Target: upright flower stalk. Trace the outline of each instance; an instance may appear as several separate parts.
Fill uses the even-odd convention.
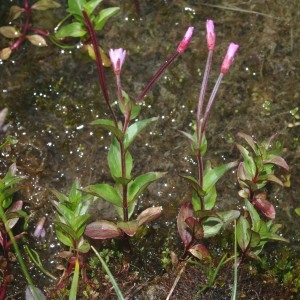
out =
[[[197,155],[197,160],[199,168],[198,170],[199,172],[198,176],[199,178],[199,182],[200,186],[203,186],[203,164],[201,150],[202,141],[203,137],[203,133],[201,129],[201,118],[204,102],[205,95],[207,87],[208,80],[211,67],[214,47],[215,47],[215,43],[216,37],[214,29],[214,24],[212,20],[207,20],[206,25],[206,35],[208,51],[208,55],[205,69],[202,83],[198,102],[198,106],[196,118],[196,128],[197,142],[200,146]]]
[[[115,114],[111,106],[108,93],[105,79],[104,72],[102,64],[102,60],[96,37],[95,31],[88,15],[84,9],[82,13],[92,42],[96,60],[97,64],[98,75],[102,92],[106,103],[114,121],[114,122],[117,127],[117,119]]]
[[[135,102],[137,104],[141,103],[144,97],[152,86],[157,80],[167,67],[181,54],[185,51],[189,44],[191,40],[193,33],[194,27],[190,26],[192,27],[189,27],[183,38],[179,44],[176,51],[172,54],[172,55],[159,69],[153,76],[149,82],[141,93],[138,97]]]
[[[199,97],[197,113],[196,118],[196,132],[198,148],[197,146],[197,155],[199,184],[202,188],[203,184],[203,162],[201,150],[202,146],[204,142],[205,130],[208,118],[217,92],[219,88],[224,75],[229,69],[234,59],[235,54],[239,47],[237,44],[231,43],[229,46],[221,67],[221,71],[218,78],[217,82],[216,82],[207,104],[203,115],[203,110],[205,94],[207,88],[207,84],[212,62],[213,51],[215,46],[215,42],[216,38],[214,28],[214,24],[212,20],[207,20],[206,25],[206,35],[208,51],[208,56],[204,74]]]
[[[204,103],[205,94],[212,62],[213,52],[215,46],[215,42],[216,38],[214,28],[214,24],[212,20],[207,20],[206,25],[206,29],[207,33],[206,35],[208,51],[208,55],[205,69],[202,83],[199,97],[197,113],[196,119],[197,123],[198,142],[201,143],[200,136],[199,137],[200,130],[200,126],[202,111]]]

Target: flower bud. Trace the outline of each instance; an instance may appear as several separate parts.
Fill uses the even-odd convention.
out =
[[[189,27],[185,35],[184,36],[184,37],[180,43],[177,48],[177,52],[182,53],[185,51],[189,44],[192,37],[193,32],[194,28],[195,27]]]
[[[39,221],[34,232],[33,236],[37,238],[44,238],[46,233],[44,226],[44,225],[46,221],[46,217],[42,217]]]
[[[231,42],[228,48],[227,52],[222,64],[221,69],[221,73],[225,74],[229,69],[234,59],[235,54],[239,47],[239,45],[232,43]]]
[[[126,52],[126,50],[124,50],[121,48],[117,49],[110,49],[109,54],[114,70],[115,75],[119,75],[123,64],[125,60]]]
[[[206,23],[206,33],[207,45],[209,50],[213,50],[215,46],[216,35],[215,34],[214,28],[214,24],[212,20],[207,20]]]

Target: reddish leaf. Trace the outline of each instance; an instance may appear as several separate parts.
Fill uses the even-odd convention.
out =
[[[192,236],[188,229],[189,229],[189,226],[185,223],[186,219],[190,217],[193,217],[193,211],[191,202],[186,202],[181,206],[177,219],[177,226],[179,234],[186,248],[189,246],[192,240]]]
[[[289,170],[289,167],[285,160],[280,156],[271,154],[270,154],[267,156],[267,160],[263,161],[264,164],[270,163],[274,164],[283,168],[287,171]]]
[[[267,177],[267,180],[272,181],[282,186],[284,186],[284,183],[277,177],[273,174],[269,174]]]
[[[189,227],[195,239],[202,239],[204,236],[204,230],[202,224],[199,222],[193,217],[188,217],[185,221],[186,223]]]
[[[132,220],[134,221],[124,222],[119,222],[118,221],[117,226],[129,236],[133,236],[136,232],[138,228],[138,224],[136,220]]]
[[[200,244],[197,244],[193,246],[187,250],[195,257],[201,260],[211,260],[211,258],[210,254],[208,250],[204,245]]]
[[[254,138],[249,135],[242,132],[238,132],[237,135],[238,136],[245,139],[245,140],[250,146],[257,156],[258,155],[259,155],[258,147],[255,140],[254,139]]]
[[[119,230],[117,225],[112,222],[101,220],[102,221],[97,221],[92,223],[88,225],[87,226],[85,230],[85,235],[93,239],[105,239],[117,237],[121,235],[121,231]]]
[[[275,219],[275,216],[276,214],[274,206],[267,200],[266,199],[266,194],[264,193],[258,193],[252,202],[254,206],[255,206],[264,213],[267,217],[271,219]]]
[[[161,205],[160,207],[152,207],[148,208],[140,213],[137,218],[138,226],[140,226],[146,223],[148,223],[157,218],[161,215],[162,209]]]

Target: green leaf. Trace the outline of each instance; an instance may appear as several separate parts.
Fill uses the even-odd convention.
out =
[[[212,169],[205,173],[203,180],[203,189],[207,194],[210,190],[216,183],[226,172],[232,168],[237,166],[239,162],[235,161],[230,163],[224,164],[213,169]]]
[[[142,130],[146,128],[147,126],[153,122],[158,120],[158,117],[154,117],[152,118],[146,119],[133,123],[127,130],[125,135],[124,146],[125,150],[127,149],[134,140],[138,134],[140,134]]]
[[[98,119],[91,122],[91,125],[98,125],[102,128],[109,131],[110,132],[116,137],[120,139],[123,138],[123,134],[121,130],[115,126],[115,124],[112,120],[102,119]]]
[[[108,184],[94,184],[96,185],[91,185],[85,188],[84,191],[101,198],[108,202],[109,202],[117,206],[122,207],[122,198],[115,188]]]
[[[298,207],[295,209],[295,213],[299,216],[300,216],[300,207]]]
[[[190,184],[191,184],[191,185],[194,190],[198,195],[199,197],[201,196],[205,196],[206,194],[200,186],[199,183],[194,177],[190,176],[180,176],[183,178]]]
[[[60,242],[61,242],[65,245],[73,249],[74,249],[74,244],[72,239],[67,235],[64,234],[66,233],[61,232],[57,227],[56,229],[56,235]]]
[[[121,230],[127,234],[127,235],[132,237],[136,232],[138,229],[138,224],[136,220],[131,220],[133,221],[124,222],[122,221],[117,223],[117,225]]]
[[[259,233],[249,229],[249,234],[251,237],[250,243],[250,247],[255,248],[253,247],[259,246],[260,240],[261,242],[261,237]]]
[[[129,203],[135,200],[149,185],[151,183],[160,178],[166,174],[166,172],[151,172],[144,174],[140,175],[128,184],[128,203]]]
[[[88,214],[87,214],[80,216],[76,216],[72,221],[70,225],[71,225],[73,229],[77,234],[78,236],[78,230],[85,226],[87,222],[90,217],[90,215]]]
[[[238,219],[240,215],[240,211],[236,210],[229,210],[231,211],[219,212],[217,214],[222,220],[225,224],[227,224],[233,221],[234,220]]]
[[[82,238],[79,243],[77,247],[78,251],[82,253],[87,253],[90,249],[90,244],[85,240],[83,239],[85,238]]]
[[[55,224],[56,230],[60,231],[61,232],[66,236],[70,237],[73,241],[77,241],[77,236],[74,230],[70,226],[58,221],[56,221]]]
[[[134,201],[129,204],[127,210],[128,208],[128,219],[130,219],[135,209],[136,203],[137,205],[136,201]],[[114,207],[115,209],[121,219],[124,220],[124,218],[123,207],[115,206]]]
[[[61,27],[55,34],[56,38],[75,37],[83,37],[87,32],[83,24],[79,22],[74,22],[67,25]]]
[[[203,224],[204,234],[204,238],[212,237],[219,233],[219,232],[222,228],[224,224],[221,219],[220,219],[216,217],[210,217],[204,221]]]
[[[82,17],[82,11],[86,5],[86,0],[68,0],[68,7],[67,11],[71,14],[77,16]]]
[[[95,9],[103,0],[89,0],[91,1],[87,2],[88,3],[84,5],[84,8],[89,16],[92,14]]]
[[[247,249],[250,242],[251,235],[250,234],[250,225],[246,218],[244,216],[240,216],[240,217],[237,222],[237,241],[242,251],[245,252]]]
[[[120,9],[119,7],[110,7],[112,8],[107,8],[100,11],[100,12],[96,17],[94,21],[94,29],[97,30],[101,30],[104,26],[108,19],[117,13]]]
[[[204,202],[205,210],[209,210],[214,208],[216,201],[217,197],[217,193],[216,188],[214,185],[204,197]]]
[[[50,189],[50,190],[56,197],[61,203],[68,202],[69,199],[65,194],[61,193],[58,191],[54,189]]]
[[[261,219],[255,208],[250,202],[249,200],[245,199],[245,204],[250,214],[251,219],[252,223],[253,230],[256,232],[258,232],[261,228],[261,222],[260,224]]]
[[[60,214],[64,221],[65,220],[68,224],[74,217],[74,212],[65,205],[62,204],[54,201],[53,202],[54,205],[59,214],[57,214],[58,217],[59,215]]]
[[[275,234],[271,232],[267,232],[262,234],[261,235],[261,239],[264,240],[268,239],[281,241],[288,242],[290,241],[284,238],[279,235]]]
[[[15,169],[17,168],[15,163],[14,163],[9,167],[9,171],[6,174],[4,178],[1,180],[0,181],[0,191],[3,189],[11,187],[23,180],[23,178],[14,174],[15,173]],[[16,189],[15,190],[16,192]]]
[[[74,204],[78,205],[80,202],[81,194],[82,193],[78,191],[79,185],[79,181],[77,180],[75,180],[72,185],[69,193],[68,202],[72,202]]]
[[[247,150],[242,146],[238,144],[237,143],[237,147],[241,153],[243,157],[244,161],[243,165],[246,178],[240,178],[244,180],[246,179],[251,180],[252,180],[256,174],[257,168],[255,163],[253,159]]]
[[[81,199],[81,203],[77,206],[74,212],[75,215],[78,216],[86,214],[88,209],[89,209],[90,205],[92,201],[91,202],[91,197],[95,198],[91,195],[87,195],[86,197],[82,197]]]
[[[135,104],[132,100],[130,104],[131,105],[131,109],[130,120],[132,120],[138,117],[139,114],[141,110],[141,105],[137,104]]]
[[[112,142],[110,146],[110,148],[108,152],[108,162],[111,174],[114,179],[118,182],[119,179],[123,180],[124,182],[127,178],[128,182],[131,178],[131,172],[133,164],[132,156],[130,155],[129,151],[126,151],[125,159],[126,167],[126,171],[125,178],[122,177],[122,169],[121,156],[120,145],[118,141],[113,136]]]
[[[191,134],[189,133],[184,131],[178,130],[178,132],[185,136],[189,141],[192,145],[197,144],[197,138],[195,134]]]

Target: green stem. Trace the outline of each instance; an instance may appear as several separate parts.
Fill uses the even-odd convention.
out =
[[[235,237],[234,244],[234,277],[233,292],[232,290],[231,300],[235,300],[237,295],[237,286],[238,274],[237,257],[237,231],[236,220],[234,220],[235,227],[235,231],[234,233]]]
[[[124,182],[122,184],[123,200],[122,204],[123,210],[123,218],[124,222],[128,222],[129,218],[128,217],[128,202],[127,195],[128,185],[126,181],[126,152],[124,146],[124,140],[120,141],[119,140],[120,145],[121,157],[122,178]]]
[[[31,278],[28,272],[25,264],[22,258],[21,252],[20,252],[18,247],[14,236],[11,230],[7,225],[7,219],[2,207],[1,203],[0,206],[0,216],[2,220],[5,225],[5,229],[8,234],[12,244],[23,273],[25,277],[33,292],[36,299],[40,299],[40,298],[37,294]]]
[[[56,280],[58,279],[54,276],[48,271],[44,268],[41,262],[38,254],[35,250],[31,249],[26,245],[24,247],[26,251],[30,258],[34,263],[44,274],[48,276],[54,280]]]

